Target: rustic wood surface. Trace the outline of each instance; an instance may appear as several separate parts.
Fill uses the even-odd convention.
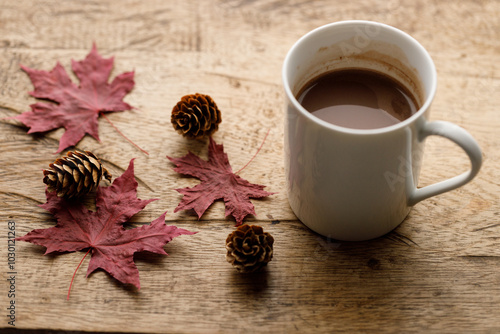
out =
[[[122,138],[102,117],[99,121],[100,143],[87,135],[76,148],[94,151],[116,177],[124,171],[131,159],[135,157],[140,199],[159,198],[133,219],[133,223],[148,223],[168,209],[167,222],[200,233],[175,239],[165,247],[168,257],[145,254],[136,256],[142,290],[122,285],[101,270],[85,278],[88,257],[76,275],[70,301],[65,300],[70,280],[83,252],[43,257],[44,248],[27,243],[16,242],[16,329],[111,332],[323,332],[369,332],[500,333],[500,165],[500,109],[500,2],[496,0],[471,1],[392,0],[312,1],[185,0],[181,1],[0,1],[0,118],[12,117],[28,109],[35,99],[27,95],[33,88],[28,76],[20,70],[20,64],[50,71],[58,60],[68,71],[72,60],[84,59],[94,41],[103,57],[115,56],[113,75],[135,69],[136,86],[124,100],[137,109],[108,115],[117,128],[150,153],[146,156]],[[437,66],[439,86],[431,118],[451,121],[467,129],[478,141],[486,158],[479,176],[469,185],[417,204],[405,222],[389,234],[373,241],[350,243],[326,239],[310,231],[296,219],[286,200],[283,161],[283,94],[281,84],[281,65],[286,52],[300,36],[319,25],[346,19],[368,19],[390,24],[411,34],[428,49]],[[256,158],[240,175],[276,194],[264,200],[253,200],[257,214],[245,222],[259,224],[276,238],[274,258],[265,272],[242,277],[226,262],[224,244],[227,234],[234,230],[234,220],[224,217],[224,203],[216,202],[199,221],[192,212],[173,212],[181,197],[174,189],[195,185],[199,181],[176,174],[166,156],[182,156],[189,150],[206,158],[207,142],[182,139],[170,125],[170,111],[182,95],[198,92],[211,95],[222,110],[223,122],[213,138],[224,146],[235,171],[244,166],[256,152],[269,128],[270,134]],[[62,129],[42,135],[27,135],[27,129],[14,120],[0,121],[0,310],[0,328],[10,328],[8,317],[7,221],[15,221],[17,236],[55,225],[52,216],[37,206],[45,201],[41,170],[54,161]],[[469,165],[464,153],[445,139],[429,138],[420,183],[421,187],[465,171]]]

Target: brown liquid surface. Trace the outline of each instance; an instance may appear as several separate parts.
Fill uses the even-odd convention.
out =
[[[317,117],[332,124],[355,129],[371,129],[384,127],[396,124],[408,118],[418,110],[418,106],[414,97],[401,85],[390,77],[369,70],[349,69],[330,72],[316,78],[304,86],[299,93],[297,98],[303,107]]]

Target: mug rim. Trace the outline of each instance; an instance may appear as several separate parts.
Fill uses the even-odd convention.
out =
[[[417,40],[407,33],[401,30],[386,24],[373,21],[363,20],[346,20],[331,23],[318,27],[310,31],[297,40],[292,46],[285,57],[282,69],[282,80],[284,84],[285,92],[289,100],[300,113],[312,121],[323,127],[333,130],[346,133],[363,135],[376,134],[380,134],[395,131],[405,127],[412,123],[422,116],[429,108],[434,98],[437,87],[437,74],[434,62],[428,52]],[[420,50],[427,63],[432,67],[430,68],[432,75],[429,93],[421,107],[411,116],[405,120],[396,124],[384,127],[371,129],[358,129],[346,127],[330,123],[315,116],[304,108],[298,101],[292,91],[287,72],[292,56],[304,41],[321,32],[330,29],[334,27],[350,25],[376,25],[400,35],[411,42],[414,46]]]

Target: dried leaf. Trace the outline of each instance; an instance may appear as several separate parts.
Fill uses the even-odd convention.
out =
[[[53,193],[46,192],[47,202],[40,206],[52,213],[57,218],[57,225],[51,228],[34,230],[16,240],[26,241],[46,247],[46,254],[57,252],[70,252],[79,251],[90,248],[92,256],[87,271],[87,276],[99,268],[106,271],[119,281],[130,284],[140,288],[139,273],[133,259],[133,253],[147,251],[159,254],[167,254],[162,247],[176,236],[195,233],[173,226],[165,225],[165,213],[148,225],[130,229],[124,229],[123,224],[140,211],[149,203],[155,199],[143,200],[137,198],[137,183],[134,176],[133,159],[128,168],[120,177],[116,178],[111,186],[98,188],[96,199],[97,212],[89,211],[84,205],[77,201],[73,201],[58,197]]]
[[[262,198],[274,194],[263,190],[265,186],[253,184],[233,173],[226,154],[224,153],[222,144],[219,145],[210,137],[208,161],[202,159],[190,152],[185,156],[181,158],[176,158],[166,157],[170,160],[178,167],[173,170],[179,173],[192,176],[201,180],[203,182],[192,188],[187,188],[175,189],[180,193],[184,195],[181,201],[174,211],[194,209],[200,219],[203,214],[213,202],[219,199],[224,199],[226,209],[225,216],[232,215],[239,226],[245,217],[250,214],[255,215],[254,207],[249,198]]]
[[[31,105],[31,110],[14,117],[30,128],[28,133],[44,132],[63,127],[67,129],[60,140],[58,152],[75,145],[88,133],[99,141],[98,128],[98,116],[105,112],[117,112],[134,108],[121,100],[134,88],[134,72],[126,72],[117,76],[109,85],[108,80],[114,62],[113,58],[105,59],[99,55],[94,43],[91,51],[83,61],[72,61],[72,69],[80,81],[80,85],[76,86],[71,80],[62,65],[58,63],[51,72],[20,66],[28,74],[35,88],[30,94],[36,98],[49,100],[56,103],[44,103],[38,102]]]

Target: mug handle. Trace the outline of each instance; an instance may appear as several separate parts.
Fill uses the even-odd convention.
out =
[[[446,180],[421,188],[416,188],[413,182],[413,177],[411,172],[409,176],[411,184],[408,188],[410,191],[408,202],[410,207],[421,201],[428,198],[460,187],[472,180],[477,174],[482,164],[482,155],[481,150],[476,140],[464,129],[452,123],[444,121],[435,121],[431,122],[426,122],[424,126],[420,131],[417,140],[422,141],[427,137],[431,135],[437,135],[448,139],[452,141],[462,148],[469,157],[471,164],[471,170]]]

